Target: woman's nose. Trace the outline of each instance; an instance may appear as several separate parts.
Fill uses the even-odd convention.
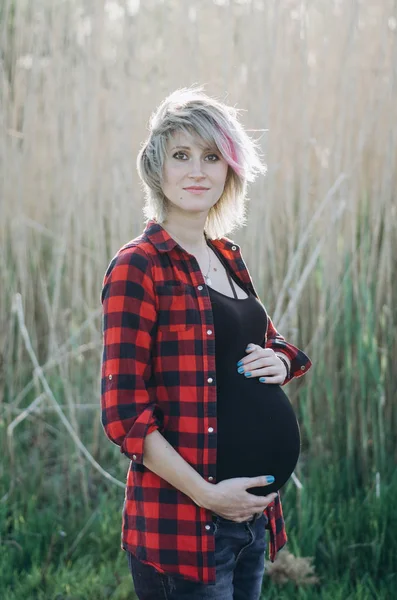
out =
[[[203,174],[202,163],[200,159],[194,159],[191,161],[190,168],[190,173],[189,171],[190,176],[194,177],[198,177],[203,176]]]

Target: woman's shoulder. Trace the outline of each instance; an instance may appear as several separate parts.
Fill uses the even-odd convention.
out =
[[[221,248],[227,249],[240,250],[240,245],[237,243],[232,239],[226,236],[224,236],[217,238],[212,238],[214,239],[209,238],[210,243],[211,243],[217,247],[223,249]]]
[[[145,240],[143,234],[122,245],[116,252],[110,262],[106,270],[105,279],[110,275],[115,268],[132,267],[145,272],[149,269],[151,260],[150,256],[151,252],[151,246],[149,242]]]
[[[118,249],[113,258],[112,261],[123,262],[128,262],[128,260],[133,260],[138,257],[146,257],[148,261],[152,252],[153,247],[152,245],[143,232],[138,236],[125,243]]]
[[[112,286],[116,289],[118,294],[124,294],[131,293],[131,282],[136,286],[143,286],[151,290],[152,285],[150,249],[148,245],[142,240],[136,238],[121,246],[111,260],[106,270],[102,284],[102,288],[101,301],[103,302],[109,291],[109,287]]]
[[[132,239],[121,246],[116,253],[116,256],[120,254],[124,255],[129,256],[136,254],[149,255],[152,246],[146,236],[144,231],[140,235]]]

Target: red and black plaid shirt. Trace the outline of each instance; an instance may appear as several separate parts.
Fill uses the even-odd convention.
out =
[[[204,479],[216,482],[217,414],[216,403],[215,338],[210,298],[197,261],[177,244],[159,224],[152,220],[148,222],[142,234],[121,248],[111,262],[105,275],[102,294],[104,343],[102,367],[102,422],[107,435],[131,461],[128,472],[123,516],[122,547],[162,572],[180,575],[187,579],[209,583],[215,582],[214,539],[211,512],[196,505],[191,499],[143,466],[143,448],[146,435],[158,429],[166,439],[168,434],[172,436],[173,447]],[[263,345],[284,354],[291,364],[288,380],[302,375],[312,366],[308,357],[279,334],[268,316],[268,326]],[[210,241],[211,246],[235,274],[243,287],[258,297],[238,245],[226,237]],[[287,541],[280,497],[266,508],[270,533],[270,560]]]

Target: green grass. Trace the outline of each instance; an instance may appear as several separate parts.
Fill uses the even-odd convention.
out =
[[[131,581],[128,573],[125,553],[120,548],[121,505],[123,498],[122,490],[98,487],[89,508],[84,509],[77,492],[74,503],[65,502],[60,510],[58,499],[59,483],[54,481],[54,497],[45,501],[36,486],[34,473],[14,495],[12,505],[1,504],[0,515],[2,543],[0,547],[0,586],[3,591],[2,597],[8,600],[27,599],[72,599],[111,598],[118,599],[131,598]]]
[[[90,474],[91,506],[84,508],[76,485],[76,495],[62,500],[62,482],[56,477],[43,489],[40,471],[28,469],[24,480],[12,493],[11,502],[0,503],[1,540],[0,553],[0,584],[5,600],[73,600],[130,599],[134,597],[125,554],[120,549],[121,508],[124,491],[103,484],[95,474]],[[394,507],[394,500],[397,494],[397,476],[393,476],[387,485],[381,486],[381,497],[377,498],[373,486],[352,495],[345,493],[346,468],[319,460],[310,464],[310,478],[301,492],[290,482],[284,490],[283,503],[289,538],[288,550],[297,556],[313,556],[316,575],[321,579],[318,585],[298,588],[291,584],[279,586],[264,578],[264,597],[278,599],[300,598],[305,599],[323,598],[329,600],[392,598],[397,585],[397,543],[394,535],[397,530],[397,514]],[[53,495],[47,495],[52,488]]]

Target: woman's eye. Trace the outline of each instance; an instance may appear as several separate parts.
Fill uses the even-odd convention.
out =
[[[173,156],[173,158],[175,158],[179,160],[184,160],[186,158],[186,154],[184,152],[178,151]]]
[[[178,160],[184,160],[182,161],[188,160],[188,157],[186,153],[181,151],[178,151],[173,154],[173,158],[177,159]],[[220,159],[219,158],[217,154],[210,154],[205,157],[205,161],[212,162],[216,162]]]

